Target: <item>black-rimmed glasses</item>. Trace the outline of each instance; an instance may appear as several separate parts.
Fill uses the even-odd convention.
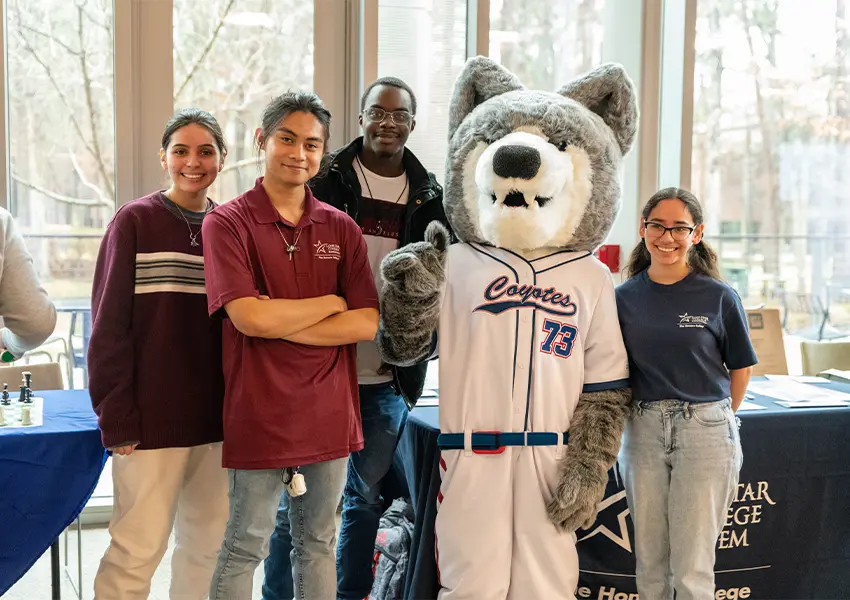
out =
[[[666,227],[657,222],[645,221],[644,226],[648,237],[659,238],[669,231],[673,239],[679,241],[683,241],[689,237],[697,227],[679,225],[672,227]]]
[[[369,121],[377,123],[383,122],[385,118],[389,115],[394,123],[401,125],[409,125],[413,119],[413,115],[406,111],[397,111],[389,112],[379,108],[374,107],[365,110],[363,114]]]

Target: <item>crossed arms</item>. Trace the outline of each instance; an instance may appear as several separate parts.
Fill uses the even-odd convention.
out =
[[[315,346],[337,346],[375,339],[378,326],[378,309],[370,308],[349,310],[344,299],[333,294],[319,297],[295,300],[246,297],[233,300],[225,304],[224,308],[236,329],[246,336],[270,339],[282,339],[292,342]]]

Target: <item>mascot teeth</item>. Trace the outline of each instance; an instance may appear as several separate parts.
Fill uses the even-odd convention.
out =
[[[552,198],[526,194],[522,192],[514,190],[509,193],[500,201],[496,194],[490,194],[491,199],[494,204],[499,203],[509,207],[513,207],[530,208],[534,202],[542,208]]]

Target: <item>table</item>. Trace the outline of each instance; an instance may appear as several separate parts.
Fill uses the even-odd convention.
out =
[[[717,599],[833,599],[850,597],[850,408],[788,409],[761,395],[750,401],[767,409],[740,412],[743,461],[738,492],[717,547]],[[418,407],[411,412],[397,448],[415,512],[414,535],[405,586],[404,599],[436,598],[438,589],[434,551],[434,526],[437,492],[439,488],[438,407]],[[597,522],[588,530],[577,531],[580,568],[578,598],[628,600],[636,592],[632,549],[633,529],[622,483],[613,468]],[[829,383],[828,387],[850,393],[849,384]]]
[[[107,458],[87,390],[40,391],[36,394],[44,399],[44,426],[28,428],[0,428],[0,540],[0,597],[18,580],[77,517],[94,490]],[[53,549],[54,598],[58,598],[59,557],[57,544]]]

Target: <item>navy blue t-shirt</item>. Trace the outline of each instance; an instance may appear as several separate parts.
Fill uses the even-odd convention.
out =
[[[645,269],[616,288],[618,314],[630,365],[630,383],[635,400],[652,401],[666,399],[677,399],[693,402],[718,401],[730,397],[730,376],[728,371],[748,367],[758,362],[749,337],[746,315],[738,294],[728,285],[711,277],[693,272],[676,284],[664,285],[652,281]]]

